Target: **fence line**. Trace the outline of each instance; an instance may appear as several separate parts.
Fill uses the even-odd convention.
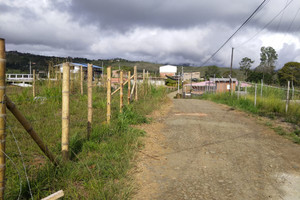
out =
[[[5,93],[5,73],[6,69],[5,62],[5,41],[0,38],[0,94],[2,104],[0,110],[0,153],[0,200],[3,199],[4,194],[5,182],[5,147],[6,107],[10,110],[14,117],[18,120],[34,141],[54,165],[58,165],[59,162],[36,132],[30,123],[18,109]],[[75,80],[79,78],[74,76],[74,72],[70,78],[70,67],[69,63],[63,63],[63,73],[56,73],[56,68],[53,67],[53,63],[49,62],[48,69],[48,79],[46,79],[46,87],[50,88],[60,83],[62,84],[62,89],[61,93],[62,101],[62,120],[61,153],[63,161],[68,161],[70,156],[69,147],[70,121],[70,92],[75,89]],[[137,66],[134,66],[134,73],[131,77],[131,71],[128,72],[128,79],[124,82],[123,70],[120,73],[120,85],[119,89],[120,93],[120,112],[123,112],[124,101],[123,103],[124,95],[124,85],[128,83],[127,100],[129,106],[131,100],[138,101],[138,97]],[[92,128],[92,110],[92,105],[93,69],[92,64],[88,64],[88,78],[87,82],[88,108],[88,117],[87,138],[89,139]],[[113,93],[111,91],[111,68],[110,65],[107,69],[107,122],[109,125],[111,118],[111,100]],[[81,65],[80,78],[80,94],[83,95],[83,85],[84,77]],[[33,89],[32,94],[34,98],[36,95],[36,77],[35,70],[33,70]],[[146,75],[144,72],[144,83],[150,84],[149,79],[149,73],[148,70]],[[55,71],[55,78],[57,82],[51,85],[51,76]],[[133,79],[133,84],[131,83],[131,79]],[[78,85],[77,81],[76,85]]]

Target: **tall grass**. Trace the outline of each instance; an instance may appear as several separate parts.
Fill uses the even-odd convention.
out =
[[[229,93],[204,94],[200,99],[205,99],[224,104],[246,111],[263,116],[271,118],[279,118],[285,121],[296,125],[296,133],[300,125],[300,104],[292,101],[290,102],[288,112],[285,111],[286,106],[286,102],[284,100],[286,97],[286,91],[274,88],[267,88],[263,87],[263,97],[260,96],[260,91],[258,88],[257,92],[256,107],[254,104],[254,88],[248,88],[248,93],[246,96],[242,96],[238,99],[235,93],[232,95]],[[300,143],[300,139],[298,134],[291,133],[292,138],[295,142]]]
[[[30,194],[17,146],[20,147],[26,166],[34,199],[40,199],[63,188],[65,195],[65,199],[129,199],[132,191],[131,178],[127,172],[132,166],[132,159],[135,153],[142,145],[139,138],[146,133],[131,126],[133,124],[147,123],[148,119],[144,116],[157,108],[166,98],[166,92],[164,88],[158,88],[150,86],[146,88],[140,86],[139,95],[139,101],[125,106],[123,114],[119,112],[119,99],[118,92],[112,99],[112,120],[110,125],[106,125],[106,90],[99,87],[93,88],[93,129],[89,140],[86,139],[87,115],[87,95],[79,95],[79,84],[76,82],[74,91],[70,96],[70,138],[71,160],[56,167],[51,164],[12,115],[8,111],[7,122],[9,127],[7,137],[7,155],[11,158],[15,165],[9,160],[7,160],[5,199],[17,199],[21,188],[21,199],[30,199]],[[50,87],[42,83],[38,86],[40,99],[33,99],[31,89],[9,87],[7,93],[16,104],[19,109],[32,124],[35,130],[49,147],[52,152],[60,159],[61,143],[61,86]],[[18,173],[20,173],[22,186],[20,189],[20,182]],[[13,136],[17,139],[16,145]]]

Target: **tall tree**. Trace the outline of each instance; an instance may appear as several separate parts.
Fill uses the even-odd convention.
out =
[[[258,66],[256,70],[260,72],[263,72],[263,74],[269,73],[269,74],[273,75],[275,68],[275,64],[278,58],[278,54],[277,54],[275,49],[271,47],[261,47],[260,60],[261,61],[259,66]]]
[[[252,63],[254,63],[254,61],[253,61],[249,58],[248,57],[244,57],[239,64],[240,64],[240,70],[244,72],[245,78],[246,79],[248,78],[248,74],[249,74]]]
[[[215,66],[208,66],[207,70],[205,72],[205,77],[207,78],[214,77],[214,76],[218,78],[220,77],[220,71],[218,67],[214,65]]]
[[[286,85],[287,81],[289,81],[293,82],[293,85],[298,86],[300,86],[300,63],[296,62],[287,62],[278,72],[278,78],[281,85]]]

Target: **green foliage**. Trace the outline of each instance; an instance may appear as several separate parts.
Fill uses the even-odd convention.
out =
[[[223,73],[223,77],[226,78],[230,76],[230,71],[226,71]],[[237,76],[237,73],[234,71],[232,71],[232,78]]]
[[[165,80],[167,81],[165,82],[167,86],[176,86],[177,85],[177,81],[175,80],[173,80],[169,78]]]
[[[250,72],[246,80],[246,81],[251,82],[253,82],[258,83],[262,81],[260,80],[264,80],[264,83],[268,84],[272,84],[273,82],[273,76],[270,74],[265,74],[262,72],[254,71],[250,71]]]
[[[207,78],[214,77],[219,78],[221,77],[220,73],[221,73],[218,67],[214,65],[215,66],[208,66],[206,71],[205,72],[205,78]]]
[[[300,86],[300,63],[296,62],[287,62],[278,72],[278,78],[281,85],[286,85],[287,83],[287,81],[289,81],[293,82],[294,86]]]
[[[246,78],[246,80],[250,71],[251,65],[255,62],[253,61],[249,58],[248,57],[244,57],[239,64],[240,66],[240,70],[243,71]]]
[[[144,96],[143,87],[139,88],[139,100],[129,105],[125,105],[123,114],[119,112],[119,96],[112,96],[112,111],[113,117],[110,125],[106,124],[106,108],[105,104],[106,90],[94,88],[93,96],[94,103],[92,131],[89,141],[86,139],[87,121],[87,100],[86,95],[79,95],[79,89],[70,94],[70,150],[71,160],[56,167],[51,164],[23,128],[9,112],[7,118],[7,123],[10,129],[6,139],[6,152],[15,164],[8,160],[6,174],[7,180],[5,194],[5,199],[18,199],[20,184],[18,172],[21,174],[22,188],[20,199],[30,199],[30,196],[23,169],[21,160],[12,135],[13,132],[22,152],[27,170],[34,199],[40,199],[62,189],[65,193],[65,199],[129,199],[132,192],[132,185],[128,176],[128,171],[132,166],[132,160],[136,151],[143,146],[139,138],[146,133],[133,127],[134,124],[148,123],[149,119],[145,116],[155,109],[159,107],[166,98],[166,89],[148,86],[144,89],[148,92]],[[30,122],[35,130],[47,145],[51,152],[61,160],[61,120],[61,87],[48,87],[42,84],[38,88],[38,96],[46,97],[46,101],[27,101],[32,97],[31,89],[27,89],[15,87],[8,87],[7,91],[8,95],[16,104],[18,108]]]
[[[275,67],[275,64],[278,58],[278,54],[277,54],[275,49],[271,47],[261,47],[261,51],[260,56],[261,56],[260,60],[261,62],[259,66],[258,66],[256,70],[265,74],[269,74],[273,75]]]

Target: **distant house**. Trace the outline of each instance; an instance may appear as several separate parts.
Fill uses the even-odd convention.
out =
[[[159,67],[160,77],[166,77],[166,75],[171,76],[175,76],[177,72],[177,66],[167,65]]]
[[[210,82],[214,82],[216,85],[216,92],[219,93],[230,91],[230,78],[210,78],[209,80]],[[232,90],[235,91],[236,86],[238,83],[237,79],[236,78],[232,78],[231,80],[232,86]]]
[[[70,72],[73,73],[79,73],[80,71],[80,66],[84,67],[83,68],[83,71],[87,71],[88,64],[82,63],[77,63],[69,62],[70,68]],[[94,65],[93,66],[94,73],[95,72],[100,74],[102,71],[102,67],[101,67]],[[55,65],[56,68],[58,65],[60,73],[63,73],[63,63],[60,64]]]

